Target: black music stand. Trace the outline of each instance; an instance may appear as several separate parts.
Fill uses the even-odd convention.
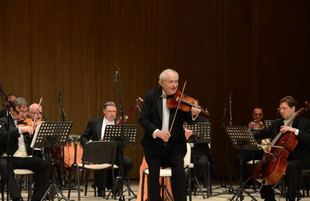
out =
[[[41,124],[40,124],[36,130],[32,141],[30,147],[35,148],[42,148],[46,147],[49,151],[49,155],[51,155],[50,149],[55,147],[62,146],[65,144],[68,138],[68,135],[70,131],[72,126],[72,122],[45,122]],[[56,194],[58,201],[62,199],[67,200],[63,194],[57,186],[55,182],[55,168],[53,163],[52,166],[52,170],[51,181],[52,181],[48,189],[41,200],[45,200],[49,194],[49,199],[53,200]],[[54,161],[50,158],[52,163]]]
[[[195,124],[185,124],[186,128],[193,131],[193,136],[195,136],[195,140],[193,140],[197,143],[207,143],[207,144],[211,143],[211,123],[209,122],[199,122]],[[207,176],[205,176],[205,178],[207,189],[207,199],[212,194],[211,177],[210,164],[210,160],[208,157],[207,170]],[[195,175],[196,174],[192,174],[195,176],[193,178],[203,198],[204,199],[205,199],[205,195],[204,195],[200,184],[198,180]]]
[[[111,142],[112,141],[121,142],[120,146],[124,145],[125,146],[132,145],[135,143],[136,139],[136,135],[138,127],[138,125],[128,124],[123,124],[122,126],[108,125],[106,126],[103,141]],[[123,180],[122,175],[116,178],[116,189],[120,189],[117,187],[124,184]],[[134,196],[135,197],[129,198],[129,200],[137,198],[137,196],[132,190],[129,185],[129,183],[125,184],[126,185],[128,192],[129,196],[131,196],[131,192]],[[121,165],[119,168],[121,169],[120,172],[122,171],[123,166],[122,168]],[[111,192],[107,195],[107,199],[108,199]],[[120,158],[124,156],[116,156],[121,160]],[[125,189],[124,192],[126,191]]]
[[[225,129],[232,143],[234,148],[240,150],[239,164],[240,166],[240,185],[239,189],[237,189],[234,195],[230,200],[238,200],[242,201],[244,199],[243,192],[244,192],[250,197],[254,200],[256,201],[256,199],[246,191],[245,190],[245,185],[252,179],[251,175],[246,181],[242,183],[243,179],[243,174],[242,172],[244,160],[243,162],[243,150],[254,150],[258,151],[259,149],[256,141],[250,130],[247,127],[243,126],[229,126],[225,128]]]
[[[264,120],[263,122],[265,127],[267,127],[271,126],[271,125],[273,121],[274,120]]]

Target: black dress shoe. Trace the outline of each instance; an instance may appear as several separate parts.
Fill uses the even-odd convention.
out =
[[[98,189],[97,193],[98,197],[105,197],[106,195],[105,194],[105,190],[101,188],[99,189]]]
[[[20,198],[15,198],[11,200],[15,201],[23,201],[23,198],[21,196]]]

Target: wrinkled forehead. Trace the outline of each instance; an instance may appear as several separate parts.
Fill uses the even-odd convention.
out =
[[[112,112],[116,112],[117,110],[115,106],[105,106],[107,107],[103,110],[105,111]]]
[[[256,108],[255,110],[254,108],[253,114],[263,114],[262,109],[258,108]]]

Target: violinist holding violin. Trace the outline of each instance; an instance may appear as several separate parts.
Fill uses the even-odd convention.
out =
[[[149,192],[148,199],[150,201],[156,201],[161,200],[160,196],[159,175],[160,167],[171,167],[172,173],[172,191],[174,200],[181,201],[186,201],[186,187],[184,167],[184,163],[183,159],[186,153],[186,138],[183,126],[184,122],[193,123],[193,118],[197,117],[201,110],[200,108],[194,106],[185,111],[177,109],[178,101],[174,105],[169,103],[169,99],[178,100],[174,95],[178,92],[178,86],[179,76],[177,72],[171,69],[165,69],[159,76],[159,87],[149,91],[145,96],[143,108],[139,118],[139,124],[143,127],[144,131],[142,142],[145,158],[149,168],[148,191]],[[174,108],[169,108],[170,106],[174,106]]]
[[[261,130],[257,133],[258,137],[265,138],[271,137],[274,140],[278,134],[283,135],[290,133],[296,140],[297,144],[295,148],[290,152],[287,158],[287,166],[285,170],[285,182],[287,186],[288,190],[288,200],[292,201],[296,200],[297,189],[298,189],[299,174],[301,170],[306,168],[310,168],[310,121],[299,116],[298,116],[296,111],[297,103],[295,99],[291,96],[286,96],[280,100],[278,110],[282,118],[274,120],[270,126]],[[274,190],[272,189],[272,185],[264,185],[261,189],[261,196],[267,201],[275,201]],[[271,150],[277,150],[277,148],[271,148]],[[284,146],[286,144],[281,142]],[[267,152],[267,156],[269,155]]]
[[[13,169],[28,169],[34,172],[34,190],[32,198],[33,201],[41,200],[44,194],[47,190],[49,185],[49,181],[51,170],[51,166],[48,162],[43,160],[39,158],[32,157],[28,157],[30,154],[30,148],[29,146],[31,137],[34,131],[33,125],[32,121],[27,118],[28,112],[27,101],[22,97],[18,97],[14,102],[15,107],[12,111],[9,117],[9,121],[10,129],[17,129],[19,136],[12,136],[12,139],[10,139],[10,144],[8,145],[0,144],[9,147],[8,155],[12,156],[9,161],[9,171],[7,175],[14,174]],[[22,199],[20,195],[20,191],[15,191],[19,197],[18,201]],[[17,185],[15,189],[19,189]]]

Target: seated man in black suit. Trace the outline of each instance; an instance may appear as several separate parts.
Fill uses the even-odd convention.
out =
[[[290,153],[287,159],[287,167],[285,173],[285,180],[287,187],[287,199],[290,201],[295,201],[299,182],[299,175],[301,170],[306,168],[310,168],[310,127],[310,123],[309,119],[306,119],[299,116],[296,110],[297,104],[296,100],[291,96],[286,96],[279,101],[279,106],[278,110],[281,116],[281,118],[274,120],[270,126],[259,131],[256,135],[256,137],[277,139],[277,136],[285,134],[290,133],[292,138],[296,138],[298,142],[295,148]],[[267,201],[275,201],[274,191],[272,187],[273,187],[273,183],[268,182],[266,179],[268,174],[265,179],[266,184],[261,189],[261,196]],[[266,165],[274,159],[266,160],[266,161],[262,167],[262,171],[271,166]],[[267,173],[273,173],[275,172],[268,169]],[[274,154],[276,152],[272,152],[273,153],[266,156]]]
[[[48,188],[51,171],[51,166],[48,162],[38,158],[32,157],[28,157],[29,153],[29,137],[33,134],[34,130],[32,126],[20,125],[16,122],[19,120],[27,113],[27,103],[25,99],[21,97],[19,97],[15,100],[14,104],[16,108],[12,110],[9,120],[4,123],[7,125],[2,128],[7,129],[8,124],[10,128],[10,140],[8,145],[6,140],[1,141],[1,155],[9,155],[9,167],[8,172],[1,176],[6,180],[8,175],[11,179],[11,175],[14,175],[13,170],[16,169],[28,169],[34,172],[34,190],[32,198],[33,201],[41,200]],[[17,194],[13,196],[21,199],[20,194],[15,192]],[[18,188],[11,187],[15,190]],[[6,160],[3,164],[7,162]],[[5,158],[2,159],[5,160]]]
[[[91,120],[89,121],[85,130],[80,139],[82,144],[85,144],[88,140],[97,141],[101,140],[104,138],[105,130],[106,125],[115,125],[115,120],[117,112],[116,104],[114,102],[110,101],[104,104],[103,111],[103,117],[96,119]],[[113,183],[111,174],[109,172],[108,176],[105,171],[101,170],[96,170],[98,171],[94,171],[95,186],[97,187],[98,192],[98,196],[105,196],[105,187],[110,188],[111,188]],[[129,172],[133,167],[133,164],[132,160],[125,156],[123,156],[123,177],[126,178]],[[116,160],[116,163],[118,166],[120,161],[118,157]]]
[[[7,164],[7,160],[6,156],[2,156],[4,157],[0,157],[0,175],[4,180],[6,184],[9,179],[9,181],[8,188],[10,193],[11,199],[14,201],[22,200],[21,192],[16,181],[14,173],[14,169],[11,164]],[[20,135],[17,128],[12,128],[8,131],[6,125],[7,127],[7,120],[4,118],[0,118],[0,156],[7,152],[7,146],[6,146],[8,138],[8,132],[10,137],[10,141],[9,145],[14,145],[16,140]]]

